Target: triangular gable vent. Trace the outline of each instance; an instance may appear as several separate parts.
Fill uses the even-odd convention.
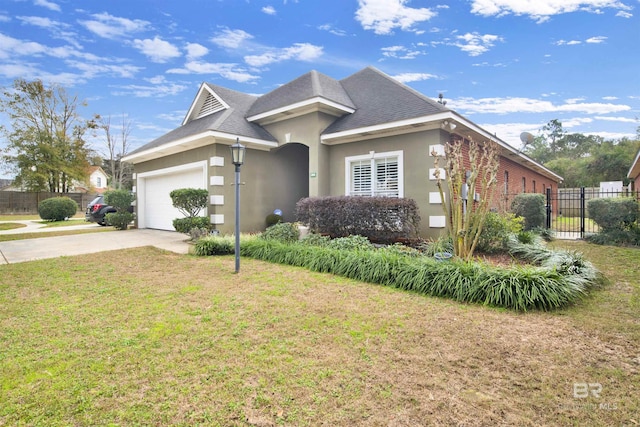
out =
[[[209,93],[202,106],[196,118],[200,118],[205,116],[222,110],[227,108],[218,98],[211,93]]]

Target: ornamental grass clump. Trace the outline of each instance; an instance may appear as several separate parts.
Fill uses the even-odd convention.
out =
[[[523,311],[532,309],[549,310],[564,307],[583,297],[597,277],[595,268],[580,256],[565,251],[553,256],[554,251],[534,247],[531,252],[540,261],[538,266],[498,268],[484,264],[455,259],[449,262],[438,262],[430,257],[402,253],[396,249],[373,249],[355,250],[351,248],[334,248],[297,243],[289,244],[272,240],[254,239],[245,242],[241,247],[241,255],[262,260],[307,268],[314,271],[334,274],[365,282],[374,283],[433,296],[444,297],[467,303],[477,303]]]
[[[241,255],[265,261],[306,268],[313,271],[333,274],[364,282],[373,283],[428,295],[447,298],[466,303],[476,303],[522,311],[534,309],[551,310],[564,307],[583,297],[589,288],[599,280],[598,272],[581,254],[565,251],[552,251],[545,246],[539,236],[530,232],[524,240],[532,243],[523,243],[515,234],[510,237],[507,245],[512,255],[529,261],[534,265],[503,268],[477,262],[468,262],[456,257],[447,262],[441,262],[414,249],[394,245],[378,248],[361,236],[353,236],[331,240],[318,236],[306,238],[300,241],[295,238],[291,224],[281,223],[268,228],[274,230],[273,236],[266,232],[259,236],[242,237],[241,242]],[[209,236],[199,240],[194,251],[197,256],[234,254],[233,236]]]

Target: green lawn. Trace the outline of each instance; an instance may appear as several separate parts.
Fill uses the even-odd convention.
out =
[[[519,313],[438,299],[298,269],[243,258],[240,275],[234,275],[234,257],[193,257],[145,248],[0,266],[0,425],[68,425],[371,426],[445,425],[635,425],[640,423],[640,353],[640,250],[592,246],[581,242],[558,242],[553,245],[583,251],[609,278],[611,283],[571,309],[548,313]],[[584,383],[601,385],[599,397],[582,397]]]

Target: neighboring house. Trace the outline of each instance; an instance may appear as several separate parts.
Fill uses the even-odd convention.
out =
[[[87,183],[75,183],[73,187],[73,192],[91,193],[101,194],[105,192],[108,188],[107,184],[108,176],[100,166],[90,166],[88,170],[89,181],[87,186]]]
[[[89,178],[90,186],[94,189],[99,193],[103,193],[107,188],[108,182],[108,176],[100,166],[91,166],[89,169]]]
[[[630,168],[627,176],[630,180],[631,191],[637,192],[640,191],[640,150],[639,150]]]
[[[444,152],[444,145],[456,136],[471,137],[478,141],[495,140],[502,151],[498,185],[509,193],[525,191],[542,193],[548,188],[557,189],[560,177],[454,111],[399,82],[371,66],[339,81],[314,70],[262,96],[254,96],[207,83],[202,84],[181,126],[127,155],[123,160],[134,164],[134,189],[137,193],[137,227],[173,230],[172,219],[182,216],[171,204],[169,193],[174,188],[193,187],[207,189],[210,195],[208,214],[212,222],[223,233],[234,231],[234,167],[231,163],[229,146],[237,140],[247,146],[246,160],[241,170],[241,227],[243,231],[257,231],[265,228],[265,216],[280,208],[286,221],[294,221],[295,204],[302,197],[346,195],[408,197],[417,201],[422,219],[420,232],[424,236],[437,236],[445,226],[435,180],[433,151]]]

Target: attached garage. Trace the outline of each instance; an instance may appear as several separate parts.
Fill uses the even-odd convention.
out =
[[[184,216],[179,210],[173,207],[170,195],[171,190],[182,188],[196,188],[207,189],[207,181],[206,172],[207,162],[203,161],[144,173],[137,174],[137,203],[138,227],[174,231],[173,220]],[[206,215],[206,211],[200,215]]]

